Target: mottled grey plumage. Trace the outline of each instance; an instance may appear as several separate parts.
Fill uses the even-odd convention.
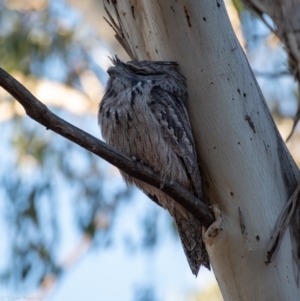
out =
[[[112,61],[114,66],[110,67],[107,72],[110,76],[105,93],[101,102],[98,116],[102,134],[107,143],[142,162],[159,173],[163,183],[164,179],[168,177],[179,183],[202,200],[201,179],[196,156],[194,141],[186,108],[187,95],[184,77],[177,70],[177,64],[173,62],[134,61],[123,64],[116,56]],[[160,190],[133,178],[122,172],[121,173],[127,184],[134,184],[163,207],[168,210],[175,220],[187,259],[193,273],[197,276],[201,263],[209,268],[209,259],[202,238],[201,224],[191,214]]]

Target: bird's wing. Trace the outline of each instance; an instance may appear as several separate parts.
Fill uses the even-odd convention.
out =
[[[172,148],[183,161],[187,171],[191,179],[197,195],[202,200],[202,191],[201,178],[197,160],[194,141],[186,108],[183,102],[175,95],[168,92],[158,87],[154,87],[151,91],[150,98],[148,102],[148,105],[153,115],[160,125],[162,129],[165,138],[169,143]]]

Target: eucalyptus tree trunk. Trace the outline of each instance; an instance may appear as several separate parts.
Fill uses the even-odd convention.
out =
[[[299,172],[278,132],[245,56],[234,34],[222,0],[189,0],[159,1],[137,0],[111,1],[106,0],[105,4],[111,12],[115,11],[122,30],[123,36],[134,57],[140,60],[173,60],[179,63],[181,73],[186,77],[189,95],[188,109],[196,143],[199,160],[204,180],[206,193],[214,209],[217,221],[205,232],[205,241],[213,269],[220,287],[224,300],[274,300],[300,300],[299,265],[297,259],[297,246],[295,232],[289,230],[285,234],[278,253],[272,263],[266,264],[267,246],[271,238],[271,234],[282,209],[296,187],[299,179]]]

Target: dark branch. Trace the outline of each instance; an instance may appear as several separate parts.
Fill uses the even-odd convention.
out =
[[[22,85],[15,79],[2,69],[0,67],[0,85],[9,93],[24,107],[26,114],[36,121],[40,124],[86,149],[107,161],[129,175],[145,182],[159,189],[160,189],[161,181],[160,177],[149,168],[141,164],[96,138],[60,118],[54,114],[42,103],[36,98]],[[171,197],[175,201],[181,205],[197,218],[207,228],[214,222],[214,216],[212,210],[183,187],[177,183],[166,179],[164,183],[164,187],[161,190]]]

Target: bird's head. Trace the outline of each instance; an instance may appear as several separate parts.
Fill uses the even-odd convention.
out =
[[[155,86],[161,86],[165,90],[170,90],[171,93],[176,92],[181,95],[181,90],[185,92],[185,78],[177,71],[178,65],[176,62],[166,61],[132,61],[125,63],[120,60],[117,56],[110,58],[113,65],[108,68],[107,72],[109,75],[109,79],[107,87],[107,91],[113,91],[117,94],[122,92],[127,89],[131,89],[140,82],[146,82],[154,87]],[[183,102],[186,98],[186,95],[182,95]]]

